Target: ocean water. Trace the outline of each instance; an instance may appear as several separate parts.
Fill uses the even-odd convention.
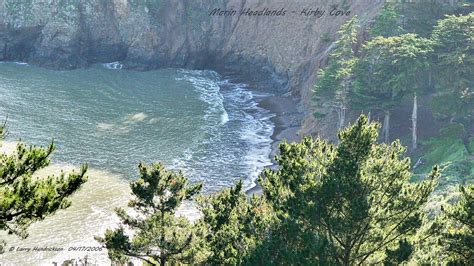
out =
[[[168,168],[182,170],[192,182],[204,182],[203,193],[211,193],[234,184],[237,180],[242,179],[247,189],[253,187],[259,172],[271,162],[269,157],[273,125],[270,119],[273,114],[257,106],[258,98],[270,95],[263,92],[256,93],[244,84],[233,84],[212,71],[169,69],[141,72],[123,70],[119,62],[115,62],[88,68],[69,71],[55,71],[17,63],[0,63],[0,117],[8,117],[8,136],[3,146],[3,151],[13,150],[15,141],[20,140],[29,144],[45,146],[54,140],[57,147],[52,159],[52,165],[37,175],[45,175],[78,168],[82,163],[89,163],[89,181],[73,198],[73,206],[29,227],[30,237],[23,241],[13,236],[0,236],[7,241],[7,249],[45,247],[64,248],[63,252],[8,251],[0,256],[0,265],[26,265],[49,264],[67,259],[88,256],[90,261],[101,264],[107,262],[106,251],[95,252],[73,251],[68,248],[80,246],[98,246],[93,237],[102,234],[105,229],[116,226],[117,219],[113,214],[113,208],[125,205],[130,196],[128,182],[137,178],[137,166],[139,162],[162,161]],[[192,206],[184,206],[181,211],[184,215],[193,216]]]

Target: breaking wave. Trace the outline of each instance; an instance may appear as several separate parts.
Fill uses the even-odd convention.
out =
[[[230,186],[238,179],[244,179],[244,189],[248,190],[256,185],[256,180],[264,167],[271,165],[270,153],[274,126],[270,119],[273,114],[257,105],[257,98],[269,95],[255,95],[246,84],[236,84],[223,79],[214,71],[181,70],[183,76],[176,79],[191,82],[200,94],[200,99],[210,105],[203,116],[207,122],[203,128],[210,138],[201,145],[211,145],[214,153],[198,156],[206,158],[205,163],[216,166],[212,168],[206,167],[192,167],[196,163],[193,159],[192,153],[189,149],[186,155],[174,162],[177,168],[186,169],[188,173],[199,174],[211,179],[213,184],[220,186]],[[245,176],[240,176],[230,180],[223,180],[219,178],[219,173],[236,172],[234,171],[245,173]],[[195,169],[205,169],[205,172],[197,173]]]
[[[119,63],[121,62],[116,61],[115,62],[105,63],[102,65],[106,68],[112,70],[121,70],[123,68],[123,64]]]

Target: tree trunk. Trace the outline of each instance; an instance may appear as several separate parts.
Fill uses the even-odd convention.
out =
[[[369,110],[368,114],[367,118],[368,116],[368,121],[370,124],[371,120],[371,113]]]
[[[346,110],[346,108],[344,103],[341,103],[340,111],[339,128],[340,129],[342,129],[343,128],[345,123],[345,119],[346,115],[345,116]]]
[[[385,143],[389,143],[389,128],[390,120],[390,111],[388,110],[386,110],[385,113],[383,125],[384,137],[384,141]]]
[[[348,77],[345,77],[342,82],[343,89],[340,93],[338,97],[340,102],[340,108],[339,125],[339,129],[341,129],[344,127],[346,118],[346,105],[348,89]]]
[[[430,90],[432,87],[432,68],[430,65],[429,69],[428,82],[428,86]]]
[[[414,96],[413,102],[412,121],[412,148],[414,151],[417,147],[417,96],[415,91]]]
[[[160,242],[160,266],[165,266],[166,264],[166,260],[167,260],[165,252],[165,220],[164,208],[161,208],[160,223],[161,223]]]
[[[351,257],[350,256],[351,249],[347,248],[345,248],[344,251],[343,259],[342,264],[344,266],[349,266],[351,265],[350,262]]]

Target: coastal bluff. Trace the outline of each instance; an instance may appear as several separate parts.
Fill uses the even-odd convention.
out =
[[[296,1],[214,0],[137,1],[133,0],[80,0],[74,1],[34,0],[30,1],[0,0],[0,61],[20,61],[53,69],[69,69],[85,67],[91,64],[119,61],[126,69],[145,70],[168,67],[200,69],[211,69],[224,73],[243,75],[250,82],[254,81],[272,83],[270,87],[283,93],[289,92],[300,99],[307,118],[302,129],[303,134],[314,133],[316,127],[309,109],[311,93],[318,68],[324,65],[340,25],[354,15],[358,16],[362,24],[370,24],[384,1],[354,1],[300,0]]]

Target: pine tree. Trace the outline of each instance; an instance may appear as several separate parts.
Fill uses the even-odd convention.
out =
[[[455,205],[443,208],[444,217],[442,219],[442,227],[440,239],[441,244],[444,251],[447,255],[447,262],[452,265],[474,265],[474,194],[474,185],[460,186],[461,198]]]
[[[330,243],[324,238],[313,232],[298,216],[294,217],[287,214],[278,218],[274,217],[274,213],[270,213],[271,216],[265,216],[268,218],[260,220],[270,220],[263,234],[259,235],[254,248],[249,252],[243,261],[243,265],[334,265],[338,263],[334,255],[335,253]],[[270,207],[269,210],[274,209]]]
[[[256,196],[249,200],[242,189],[242,182],[238,182],[233,188],[224,189],[212,195],[200,198],[199,203],[200,209],[202,213],[202,217],[199,223],[204,228],[205,234],[204,239],[208,253],[206,263],[213,265],[239,265],[243,263],[243,260],[254,247],[260,236],[264,235],[265,229],[269,222],[265,206],[260,197]]]
[[[118,208],[116,212],[122,222],[117,230],[107,230],[103,238],[97,237],[96,239],[107,246],[109,257],[112,261],[125,262],[130,258],[138,258],[152,265],[164,265],[168,263],[186,263],[193,260],[192,244],[195,239],[192,226],[186,218],[181,216],[176,216],[176,210],[184,200],[189,200],[201,190],[203,184],[190,185],[182,173],[166,170],[162,163],[155,163],[148,166],[144,164],[139,165],[140,178],[130,184],[134,198],[127,204],[137,215],[128,214],[123,208]],[[128,235],[125,227],[131,229],[133,236]]]
[[[374,25],[371,27],[370,32],[371,36],[375,37],[379,36],[386,37],[401,35],[401,34],[406,33],[402,26],[402,15],[398,11],[396,7],[392,4],[386,3],[380,12],[375,18]]]
[[[355,124],[339,132],[339,143],[336,147],[321,139],[306,138],[300,143],[283,143],[280,147],[281,156],[277,157],[278,170],[264,170],[265,179],[261,180],[266,199],[274,209],[278,218],[283,221],[290,221],[305,233],[298,241],[296,237],[292,239],[295,252],[313,245],[313,252],[301,254],[309,256],[308,262],[333,263],[347,265],[374,262],[380,262],[386,256],[384,251],[395,246],[400,241],[413,234],[421,224],[422,208],[428,197],[434,188],[439,174],[436,166],[427,176],[426,180],[418,183],[411,183],[410,159],[403,157],[405,150],[397,140],[390,145],[376,143],[378,135],[378,124],[374,123],[369,124],[365,116],[361,116]]]
[[[6,231],[10,234],[15,234],[22,238],[28,237],[27,229],[32,223],[42,220],[48,216],[54,214],[57,210],[66,208],[71,205],[70,196],[76,192],[87,179],[85,175],[87,168],[85,164],[79,172],[73,172],[67,175],[63,172],[58,176],[39,177],[33,176],[36,172],[50,164],[50,157],[56,147],[52,142],[47,148],[32,146],[27,146],[19,142],[14,153],[10,155],[4,153],[0,154],[0,231]],[[5,127],[0,125],[0,145],[5,132]]]
[[[400,14],[399,21],[400,21],[400,25],[406,33],[415,33],[422,37],[429,38],[434,26],[438,20],[443,18],[446,14],[450,14],[462,11],[463,9],[463,0],[451,1],[456,3],[449,4],[444,1],[437,0],[431,1],[395,1],[391,3],[387,3],[396,13]]]
[[[353,69],[357,61],[355,48],[357,43],[358,24],[358,20],[357,16],[355,16],[342,25],[338,33],[340,37],[335,43],[335,47],[332,53],[330,54],[328,66],[320,70],[318,77],[318,82],[315,88],[316,91],[329,91],[334,94],[335,101],[335,105],[339,118],[338,127],[341,128],[346,124],[346,114],[349,100],[348,96],[352,88],[353,73]]]

